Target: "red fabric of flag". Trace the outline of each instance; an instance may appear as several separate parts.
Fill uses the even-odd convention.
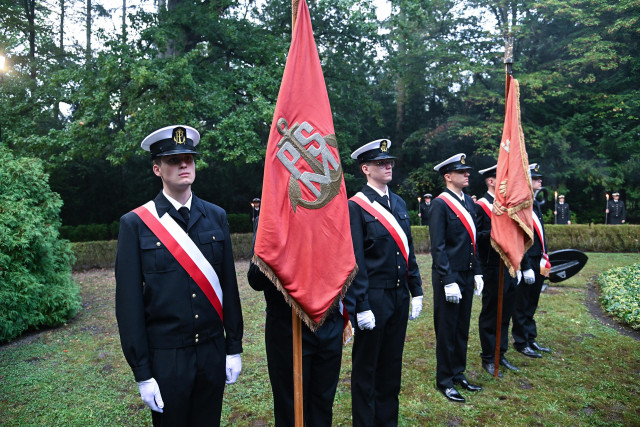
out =
[[[519,95],[519,86],[517,80],[509,76],[510,81],[509,88],[503,133],[499,149],[499,154],[496,175],[496,193],[493,207],[491,241],[493,248],[499,253],[510,273],[514,278],[524,254],[533,242],[533,223],[532,214],[533,194],[529,172],[529,165],[525,142],[520,120]]]
[[[261,207],[253,260],[284,295],[287,300],[297,311],[303,321],[313,330],[322,324],[329,310],[345,293],[357,270],[351,237],[346,192],[328,96],[313,33],[307,3],[301,0],[298,6],[297,19],[272,122],[266,153]]]

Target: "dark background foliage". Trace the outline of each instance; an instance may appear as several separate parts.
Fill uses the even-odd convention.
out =
[[[465,152],[476,171],[495,162],[504,113],[504,36],[515,36],[514,76],[521,82],[522,120],[530,161],[540,163],[548,198],[547,208],[552,208],[554,191],[565,194],[578,223],[604,222],[605,194],[620,190],[632,223],[640,220],[640,154],[639,131],[640,5],[630,0],[537,0],[489,2],[485,0],[394,0],[390,17],[378,22],[372,0],[320,0],[308,2],[332,108],[348,193],[353,194],[364,182],[348,154],[363,143],[383,137],[391,138],[398,163],[391,186],[415,209],[418,195],[441,192],[442,183],[432,167],[454,153]],[[63,225],[112,224],[124,213],[153,197],[160,188],[147,154],[139,148],[140,141],[153,130],[176,122],[194,126],[202,135],[195,193],[235,213],[248,215],[251,198],[260,196],[264,151],[291,35],[291,4],[283,1],[185,0],[160,1],[151,9],[147,0],[129,0],[124,22],[121,9],[107,10],[96,1],[0,0],[0,53],[8,57],[0,86],[0,121],[3,143],[15,156],[41,158],[53,189],[64,201],[61,213]],[[115,16],[113,31],[102,31],[92,23],[101,15]],[[70,28],[80,28],[91,39],[69,43]],[[468,193],[480,196],[484,190],[478,175],[473,175]]]

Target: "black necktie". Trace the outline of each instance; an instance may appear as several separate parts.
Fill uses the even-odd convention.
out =
[[[383,206],[389,210],[390,210],[390,208],[389,199],[387,195],[383,195],[382,198],[383,202]]]
[[[178,209],[179,214],[180,213],[183,218],[185,223],[185,227],[184,227],[186,230],[186,225],[188,225],[190,217],[190,211],[186,206],[182,206],[182,207]]]

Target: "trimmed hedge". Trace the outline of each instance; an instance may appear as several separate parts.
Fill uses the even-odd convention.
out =
[[[634,329],[640,329],[640,264],[634,264],[634,265],[612,269],[607,271],[599,276],[598,281],[601,288],[601,301],[604,309],[622,322],[627,324]]]
[[[624,252],[628,253],[640,251],[640,226],[632,225],[609,226],[601,225],[573,225],[569,226],[555,225],[545,225],[549,252],[561,249],[577,249],[587,252]],[[116,240],[111,241],[81,242],[72,243],[72,247],[77,259],[73,269],[102,268],[113,268],[115,261]],[[252,246],[252,233],[235,233],[231,235],[235,260],[245,260],[250,258]],[[430,240],[427,226],[412,226],[412,233],[415,251],[419,253],[428,253],[430,249]]]
[[[74,242],[85,242],[109,240],[117,239],[119,231],[119,221],[115,221],[110,224],[85,224],[73,226],[68,225],[60,227],[60,234],[62,238]],[[253,233],[252,225],[250,221],[249,214],[227,214],[230,229],[232,233]]]
[[[547,243],[550,251],[565,249],[577,249],[590,252],[621,252],[630,253],[640,251],[640,226],[634,225],[606,225],[602,224],[594,225],[581,224],[575,225],[545,225],[545,232],[547,236]]]
[[[71,243],[72,249],[76,257],[76,261],[72,268],[75,270],[84,270],[94,268],[114,268],[117,245],[117,240],[110,240],[108,241],[76,242]],[[250,258],[252,247],[252,233],[237,233],[231,235],[231,238],[235,260],[245,260]]]

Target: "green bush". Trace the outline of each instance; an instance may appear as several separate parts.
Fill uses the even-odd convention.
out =
[[[72,280],[71,273],[73,255],[68,241],[59,238],[61,200],[58,194],[51,191],[40,160],[31,158],[15,158],[7,148],[0,145],[0,201],[0,298],[0,342],[11,340],[29,329],[55,326],[63,323],[76,314],[80,307],[79,288]]]
[[[607,271],[599,276],[598,281],[601,288],[601,302],[605,310],[634,329],[640,329],[640,264],[634,264],[634,265],[612,269]]]

